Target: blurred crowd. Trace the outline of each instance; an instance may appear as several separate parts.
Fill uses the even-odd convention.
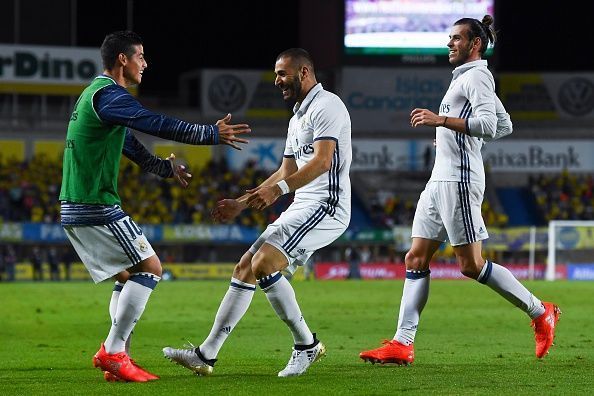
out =
[[[190,186],[186,189],[181,188],[173,179],[163,179],[145,172],[127,159],[123,159],[119,179],[119,189],[123,209],[140,224],[212,224],[210,214],[217,201],[224,198],[235,198],[263,182],[269,173],[258,168],[254,162],[247,162],[241,172],[230,170],[225,161],[211,161],[200,169],[190,171],[193,175]],[[0,221],[14,222],[58,223],[60,219],[58,198],[61,182],[61,162],[41,154],[25,162],[6,160],[0,167]],[[594,220],[594,197],[592,192],[594,183],[592,175],[574,174],[565,171],[559,174],[531,176],[529,182],[543,222],[553,219],[578,220]],[[394,192],[379,189],[368,206],[373,225],[377,227],[389,227],[412,224],[417,201],[397,196]],[[235,219],[237,224],[262,228],[276,219],[290,203],[291,196],[283,196],[279,203],[262,212],[253,210],[246,211]],[[486,226],[503,227],[509,222],[507,215],[495,210],[486,197],[481,207]]]
[[[389,228],[399,225],[410,225],[412,224],[416,208],[416,201],[402,198],[389,191],[379,190],[371,203],[371,217],[375,226],[384,226]],[[494,209],[487,198],[485,197],[481,207],[482,211],[482,215],[486,225],[493,227],[503,227],[507,225],[508,221],[508,216],[504,213],[499,212]]]
[[[59,222],[59,207],[58,198],[61,182],[61,164],[43,155],[37,155],[29,161],[23,162],[12,159],[6,160],[0,167],[0,219],[10,222]]]
[[[134,218],[137,223],[146,224],[211,224],[210,213],[217,201],[224,198],[235,198],[244,194],[246,189],[252,188],[264,181],[268,174],[257,168],[254,163],[248,162],[241,172],[231,172],[224,161],[211,161],[200,170],[190,170],[193,176],[190,185],[187,189],[183,189],[172,179],[162,179],[152,174],[142,172],[139,167],[123,158],[118,184],[123,209]],[[6,161],[0,168],[0,220],[8,222],[33,222],[58,223],[60,209],[58,199],[61,183],[61,162],[49,158],[43,155],[36,155],[28,162]],[[263,227],[270,222],[274,221],[287,206],[289,197],[283,197],[278,204],[264,211],[249,210],[237,217],[236,222],[245,226]]]
[[[593,188],[594,182],[592,174],[571,174],[567,171],[561,172],[563,173],[550,175],[540,175],[536,177],[530,177],[529,181],[531,190],[534,195],[535,200],[542,219],[546,222],[554,219],[561,220],[594,220],[594,203]]]

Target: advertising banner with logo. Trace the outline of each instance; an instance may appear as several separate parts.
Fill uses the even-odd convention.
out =
[[[352,152],[353,156],[351,170],[413,170],[420,169],[424,150],[428,147],[432,148],[434,143],[430,140],[373,140],[355,139],[352,143]],[[277,169],[282,161],[285,144],[285,138],[250,138],[250,144],[240,151],[234,150],[227,150],[225,154],[230,167],[235,170],[241,170],[248,161],[252,161],[260,168],[273,171]]]
[[[16,45],[0,44],[0,92],[7,93],[60,95],[78,95],[89,81],[102,72],[103,68],[99,48]]]
[[[486,144],[483,148],[482,153],[484,164],[490,167],[492,172],[557,172],[566,169],[570,171],[585,172],[594,171],[594,140],[510,140],[502,139]]]
[[[530,227],[516,227],[502,228],[488,227],[489,238],[483,241],[483,245],[486,249],[496,251],[508,252],[512,251],[517,252],[527,252],[530,248]],[[407,251],[411,246],[411,226],[397,226],[392,229],[395,244],[395,248],[399,251]],[[548,247],[548,227],[537,227],[535,238],[535,250],[545,251]],[[589,247],[594,246],[594,240],[592,243]],[[583,241],[587,240],[584,235]],[[576,243],[581,242],[578,238]]]
[[[585,249],[594,249],[594,233],[591,227],[588,226],[584,227],[576,226],[574,227],[560,227],[556,229],[556,248],[562,250]]]
[[[594,171],[594,140],[520,140],[502,139],[487,143],[483,146],[482,154],[485,165],[493,172],[555,172],[565,170],[584,172]],[[352,171],[363,170],[422,170],[426,150],[430,149],[432,167],[434,154],[433,140],[425,139],[414,140],[392,139],[388,140],[354,139],[352,143],[353,151]],[[227,149],[226,154],[230,167],[235,170],[241,170],[248,161],[254,161],[258,167],[268,170],[276,170],[281,163],[285,142],[285,138],[272,138],[268,139],[250,138],[250,144],[240,151]]]
[[[21,223],[0,223],[0,241],[5,241],[7,242],[14,241],[14,242],[23,240],[23,227]]]
[[[521,74],[512,73],[499,75],[499,84],[501,98],[513,119],[530,120],[555,119],[594,119],[594,73],[555,73]]]
[[[228,279],[233,275],[233,271],[236,265],[232,263],[217,263],[205,264],[183,263],[168,263],[163,265],[163,269],[164,273],[169,273],[171,277],[170,279],[187,280],[216,279]]]
[[[254,162],[257,167],[269,171],[276,171],[279,167],[282,161],[286,139],[284,138],[254,138],[248,137],[250,143],[241,150],[226,150],[225,153],[228,165],[232,169],[236,171],[244,169],[247,162]]]
[[[257,71],[226,69],[204,69],[201,76],[201,96],[202,110],[205,117],[219,119],[227,113],[232,113],[236,122],[246,118],[255,119],[288,120],[293,113],[284,101],[280,91],[274,84],[275,74],[270,71]]]
[[[379,229],[357,230],[347,229],[338,239],[338,241],[368,242],[394,242],[394,234],[392,230]]]
[[[143,234],[152,242],[168,242],[175,241],[192,242],[228,242],[251,243],[256,239],[260,231],[255,228],[233,225],[154,225],[140,224]],[[35,223],[1,223],[0,228],[0,241],[7,242],[66,242],[67,238],[61,224]]]
[[[452,76],[450,68],[376,68],[348,67],[343,69],[342,73],[340,94],[351,115],[353,129],[360,133],[367,131],[380,132],[391,132],[395,133],[404,128],[410,128],[408,122],[410,111],[414,108],[419,107],[431,109],[437,111],[450,82]]]
[[[163,228],[163,241],[172,242],[184,242],[198,241],[223,242],[253,243],[260,233],[257,229],[235,225],[218,225],[214,226],[204,225],[165,225]]]
[[[591,281],[594,280],[594,263],[585,263],[583,264],[573,264],[567,265],[567,280],[587,280]]]
[[[406,271],[405,266],[401,263],[369,263],[359,265],[359,271],[362,279],[405,279]],[[347,279],[350,273],[349,264],[344,262],[321,262],[315,264],[314,270],[316,279],[323,280],[332,280]],[[458,266],[454,264],[433,263],[431,266],[431,279],[469,279],[462,275]],[[530,272],[528,265],[503,265],[510,270],[515,277],[522,280],[529,279]],[[556,271],[556,279],[569,279],[570,274],[565,265],[558,265]],[[544,279],[546,265],[537,263],[534,267],[534,279]],[[594,269],[583,267],[580,273],[576,272],[583,279],[587,279],[588,275],[594,277]]]
[[[63,241],[67,241],[67,238],[63,228],[60,224],[30,223],[23,223],[23,239],[27,241],[59,242]]]

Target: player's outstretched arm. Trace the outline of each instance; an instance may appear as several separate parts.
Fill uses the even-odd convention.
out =
[[[228,125],[232,115],[228,114],[215,125],[209,124],[194,124],[181,120],[152,112],[144,107],[127,91],[119,85],[109,85],[98,91],[94,98],[93,106],[102,121],[118,125],[122,125],[135,130],[165,139],[193,145],[213,145],[224,144],[240,149],[237,143],[248,143],[246,140],[236,136],[250,131],[249,125],[245,124]]]

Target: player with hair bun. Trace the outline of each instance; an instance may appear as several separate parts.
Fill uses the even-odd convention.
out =
[[[485,186],[485,175],[481,152],[483,142],[511,133],[512,123],[495,93],[495,83],[486,61],[482,59],[488,45],[496,40],[492,17],[488,14],[481,20],[464,17],[453,24],[448,44],[450,64],[454,66],[452,81],[442,101],[438,115],[427,109],[415,108],[411,113],[411,127],[427,126],[436,128],[436,157],[431,177],[419,199],[412,227],[412,245],[405,257],[406,275],[400,308],[396,334],[381,347],[359,353],[363,361],[408,365],[414,361],[414,341],[421,313],[428,299],[431,258],[442,243],[448,239],[453,248],[461,273],[466,276],[488,286],[527,314],[531,318],[535,333],[536,355],[540,359],[547,354],[552,344],[560,310],[554,303],[542,302],[521,284],[507,268],[482,258],[482,240],[489,238],[481,213],[481,207]]]

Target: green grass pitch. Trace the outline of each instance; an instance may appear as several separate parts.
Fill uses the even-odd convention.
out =
[[[381,339],[393,337],[403,281],[381,281],[293,282],[304,315],[310,327],[327,346],[328,355],[301,377],[282,379],[276,376],[288,361],[292,341],[289,331],[276,316],[261,291],[257,291],[249,311],[233,332],[221,352],[212,377],[198,377],[162,357],[163,346],[181,346],[187,339],[198,345],[208,333],[220,300],[226,291],[228,281],[180,282],[160,283],[132,337],[132,355],[139,364],[162,377],[159,381],[148,383],[105,383],[99,370],[92,367],[91,359],[109,330],[108,302],[113,283],[30,283],[0,284],[0,395],[274,395],[488,394],[506,395],[513,394],[594,394],[594,282],[525,282],[539,298],[557,302],[562,310],[555,343],[546,359],[535,359],[533,336],[527,316],[485,286],[469,281],[432,281],[429,301],[422,317],[415,344],[416,358],[414,365],[407,367],[373,365],[359,361],[358,352],[379,346]]]

